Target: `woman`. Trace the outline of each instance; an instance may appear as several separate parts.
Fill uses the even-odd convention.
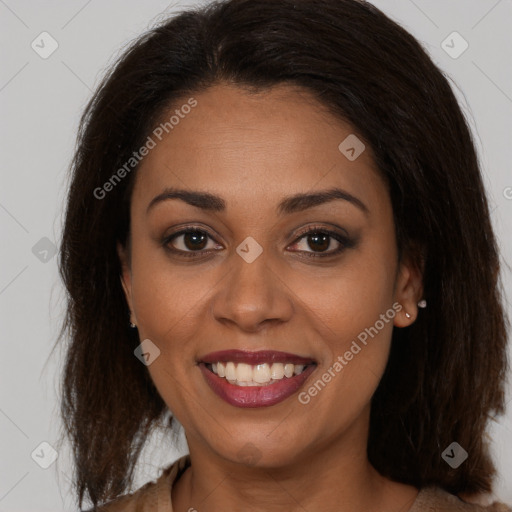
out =
[[[122,57],[95,94],[83,116],[73,168],[61,252],[61,273],[69,294],[66,328],[71,338],[63,381],[62,415],[74,449],[79,505],[87,497],[97,511],[319,510],[364,511],[483,510],[472,502],[491,489],[494,468],[484,434],[490,415],[503,413],[507,326],[499,285],[499,257],[477,159],[469,130],[447,80],[412,36],[370,4],[355,0],[229,0],[180,14],[140,38]],[[183,426],[190,452],[137,492],[127,493],[143,443],[156,425],[171,426],[173,417]],[[484,510],[509,510],[505,505],[493,504]]]

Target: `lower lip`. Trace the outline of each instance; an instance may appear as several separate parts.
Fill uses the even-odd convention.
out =
[[[204,363],[200,363],[199,366],[210,388],[221,398],[231,405],[236,407],[247,408],[254,408],[271,406],[281,402],[296,392],[304,383],[309,376],[315,369],[316,365],[310,365],[300,374],[289,378],[285,377],[278,382],[264,386],[239,386],[231,384],[224,378],[218,376],[208,369]]]

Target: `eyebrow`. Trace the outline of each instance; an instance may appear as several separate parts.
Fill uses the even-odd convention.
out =
[[[368,207],[358,198],[344,190],[336,187],[329,189],[306,193],[300,193],[284,198],[279,204],[276,212],[280,215],[293,213],[303,211],[309,208],[335,200],[343,200],[350,203],[368,215],[369,211]],[[206,192],[188,190],[175,188],[171,187],[166,189],[161,193],[152,199],[147,208],[146,214],[156,205],[167,200],[174,199],[179,199],[190,205],[206,211],[218,212],[222,212],[226,210],[226,201],[219,196]]]

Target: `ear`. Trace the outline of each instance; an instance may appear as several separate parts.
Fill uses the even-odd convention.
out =
[[[117,244],[117,251],[121,266],[121,274],[120,278],[121,282],[124,292],[127,303],[130,310],[130,320],[133,324],[137,325],[137,320],[134,312],[131,288],[131,270],[130,261],[128,253],[128,248],[123,246],[119,241]]]
[[[423,270],[418,264],[417,260],[410,256],[406,256],[400,264],[395,285],[395,300],[402,305],[402,308],[395,317],[394,321],[394,325],[398,327],[406,327],[412,324],[416,320],[418,313],[418,302],[422,299],[423,291]],[[424,266],[422,261],[421,267]],[[409,319],[406,315],[410,315]]]

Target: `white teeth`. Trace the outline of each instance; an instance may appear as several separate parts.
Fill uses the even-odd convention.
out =
[[[253,371],[253,379],[255,382],[263,384],[264,383],[270,382],[271,378],[270,369],[268,363],[258,364]]]
[[[223,362],[218,362],[211,365],[212,371],[220,377],[224,377],[232,384],[240,386],[259,386],[272,384],[281,380],[285,377],[290,378],[303,372],[306,366],[304,365],[296,365],[289,363],[272,363],[274,364],[263,363],[255,365],[250,365],[245,363]]]
[[[284,365],[281,363],[273,363],[271,369],[271,378],[277,380],[281,380],[284,376]]]
[[[226,379],[231,381],[232,380],[236,380],[236,373],[235,364],[232,362],[228,362],[226,365],[226,372],[225,370],[226,375]]]
[[[252,368],[249,364],[239,363],[236,368],[236,380],[240,382],[248,382],[252,380]]]

